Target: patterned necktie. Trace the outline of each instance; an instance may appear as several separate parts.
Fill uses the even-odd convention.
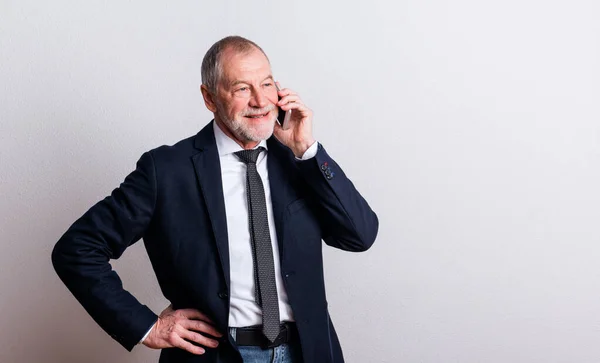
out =
[[[254,263],[255,287],[255,291],[257,302],[262,309],[263,317],[262,329],[265,336],[272,342],[276,339],[279,333],[280,320],[278,302],[278,298],[275,279],[274,260],[269,229],[264,188],[256,166],[256,160],[264,147],[260,147],[256,149],[235,152],[236,156],[247,165],[246,186],[249,215],[249,224]]]

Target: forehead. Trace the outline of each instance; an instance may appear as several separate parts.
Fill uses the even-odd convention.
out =
[[[264,54],[258,49],[253,49],[248,52],[237,52],[232,49],[226,49],[221,56],[221,66],[223,78],[223,81],[229,83],[237,81],[254,81],[263,79],[271,74],[271,68],[268,60]]]

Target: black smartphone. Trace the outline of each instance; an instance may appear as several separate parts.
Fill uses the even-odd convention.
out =
[[[283,130],[286,130],[290,128],[290,121],[292,110],[285,111],[278,107],[278,115],[277,120]],[[279,87],[276,84],[277,91],[280,91]],[[278,95],[278,100],[282,99]]]

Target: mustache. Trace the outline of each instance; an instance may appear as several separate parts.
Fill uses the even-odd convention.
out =
[[[275,109],[275,105],[271,104],[270,105],[260,109],[245,110],[241,115],[242,116],[253,116],[262,115],[272,111]]]

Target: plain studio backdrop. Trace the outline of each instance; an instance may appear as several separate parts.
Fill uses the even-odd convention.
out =
[[[380,232],[374,247],[364,254],[345,253],[328,247],[324,248],[329,306],[348,362],[471,363],[600,362],[600,6],[597,0],[546,1],[540,0],[478,1],[474,0],[326,1],[50,1],[1,0],[0,5],[0,259],[0,362],[55,363],[154,362],[159,353],[139,345],[129,354],[94,323],[55,275],[50,262],[51,248],[72,222],[121,183],[144,151],[191,136],[211,120],[199,93],[201,59],[209,47],[222,37],[236,33],[258,42],[269,55],[276,78],[286,87],[296,90],[314,112],[314,133],[336,159],[380,217]],[[135,297],[158,313],[169,304],[160,293],[142,243],[137,243],[112,264]]]

